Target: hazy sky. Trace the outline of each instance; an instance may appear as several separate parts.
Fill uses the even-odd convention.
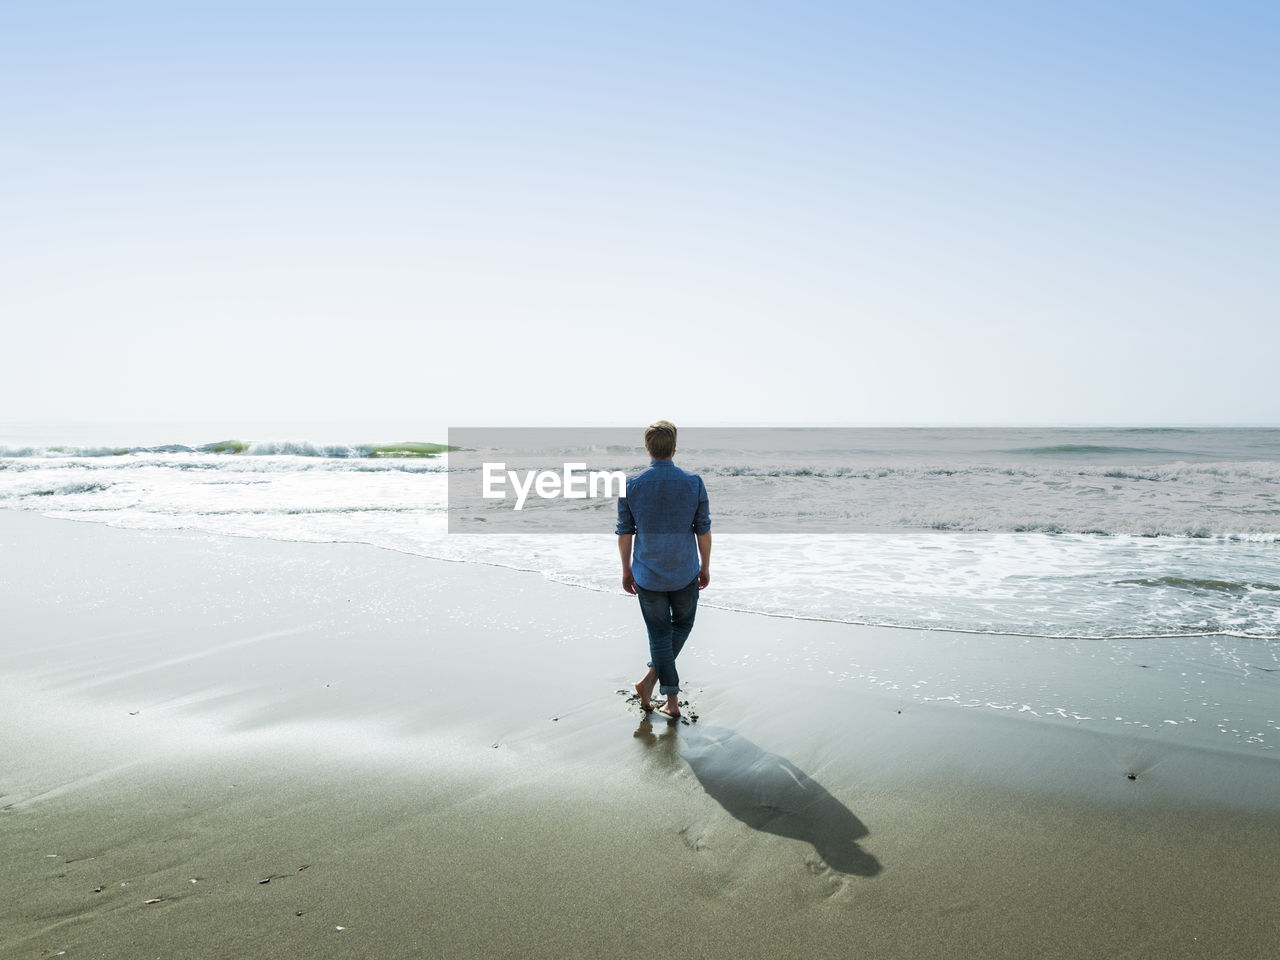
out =
[[[895,422],[1280,422],[1280,201],[1280,4],[1268,2],[637,2],[150,2],[32,0],[0,4],[0,420],[289,418],[479,422]]]

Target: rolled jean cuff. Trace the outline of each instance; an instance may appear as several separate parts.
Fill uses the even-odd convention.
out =
[[[665,685],[659,685],[659,692],[663,695],[679,694],[680,690],[679,686],[670,687]]]

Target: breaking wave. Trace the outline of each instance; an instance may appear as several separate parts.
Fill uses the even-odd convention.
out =
[[[141,455],[179,454],[212,454],[234,456],[283,456],[351,459],[376,458],[433,458],[451,449],[447,444],[420,442],[337,444],[318,444],[305,441],[259,441],[223,440],[194,446],[176,443],[148,446],[115,447],[111,446],[30,446],[18,447],[0,446],[0,458],[33,458],[56,459],[111,458]]]

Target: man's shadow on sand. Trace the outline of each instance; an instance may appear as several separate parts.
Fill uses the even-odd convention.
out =
[[[680,753],[708,794],[735,818],[755,829],[811,844],[829,867],[841,873],[872,877],[883,869],[877,859],[860,847],[857,841],[870,834],[868,829],[846,806],[786,758],[768,752],[729,729],[713,727],[689,729],[682,729]]]

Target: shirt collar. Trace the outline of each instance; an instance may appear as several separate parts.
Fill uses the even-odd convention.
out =
[[[675,465],[670,457],[666,459],[651,459],[651,466]]]

